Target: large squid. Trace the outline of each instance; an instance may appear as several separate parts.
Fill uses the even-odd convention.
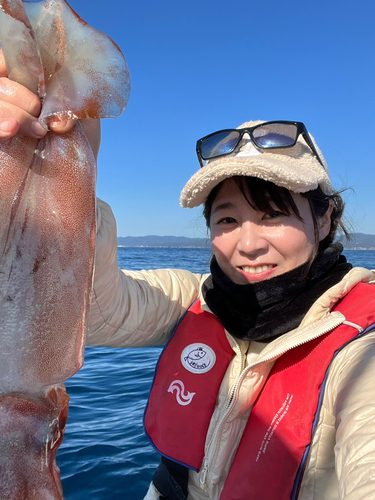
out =
[[[125,59],[116,45],[104,34],[90,27],[62,0],[45,0],[36,4],[19,0],[0,0],[0,38],[9,78],[25,86],[42,99],[42,109],[39,121],[47,129],[50,122],[76,119],[77,123],[70,132],[60,135],[50,132],[40,141],[19,135],[0,143],[0,496],[1,500],[46,499],[63,499],[63,494],[55,458],[62,439],[68,412],[68,399],[63,383],[82,367],[93,277],[95,241],[95,198],[96,164],[90,145],[78,120],[84,118],[116,117],[125,110],[130,90],[130,79]]]

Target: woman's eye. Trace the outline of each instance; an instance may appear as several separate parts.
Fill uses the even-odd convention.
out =
[[[221,219],[218,221],[218,224],[231,224],[236,223],[236,220],[234,218],[230,217],[226,217]]]
[[[277,219],[277,218],[285,216],[285,214],[279,211],[276,211],[276,210],[269,213],[264,214],[263,219]]]

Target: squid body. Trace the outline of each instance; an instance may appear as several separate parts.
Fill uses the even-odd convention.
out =
[[[63,499],[58,469],[55,460],[57,448],[61,442],[68,411],[68,400],[63,383],[82,367],[93,277],[95,242],[95,200],[96,162],[89,143],[78,120],[119,116],[126,107],[130,91],[130,79],[126,62],[120,50],[109,37],[87,25],[64,0],[46,0],[36,3],[19,0],[0,0],[0,38],[9,78],[25,86],[42,99],[42,109],[39,121],[47,129],[50,122],[76,119],[77,123],[71,131],[62,135],[49,132],[41,141],[18,135],[9,140],[0,142],[0,499],[5,500],[38,499]]]

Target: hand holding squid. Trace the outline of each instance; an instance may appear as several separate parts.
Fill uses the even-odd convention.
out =
[[[42,127],[38,120],[41,110],[41,102],[39,97],[25,87],[9,79],[7,72],[3,51],[0,48],[0,141],[11,138],[18,133],[32,138],[39,139],[46,135],[47,129]],[[97,159],[100,143],[100,119],[82,119],[81,124],[93,151],[95,158]],[[63,122],[54,122],[50,123],[50,130],[56,133],[65,133],[70,131],[74,126],[76,121],[71,119]]]

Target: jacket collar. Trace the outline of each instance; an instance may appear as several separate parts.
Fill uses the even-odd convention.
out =
[[[345,316],[339,312],[330,312],[337,302],[346,295],[359,283],[369,283],[375,280],[375,272],[360,267],[356,267],[349,271],[340,282],[329,289],[314,303],[305,316],[299,327],[285,334],[268,344],[263,344],[264,346],[257,360],[257,364],[270,360],[275,359],[289,350],[303,343],[307,342],[324,334],[343,323],[345,320]],[[250,342],[246,341],[237,341],[226,331],[229,342],[235,351],[239,350],[243,353],[249,350]],[[203,296],[200,296],[201,306],[204,311],[211,312],[204,300]]]

